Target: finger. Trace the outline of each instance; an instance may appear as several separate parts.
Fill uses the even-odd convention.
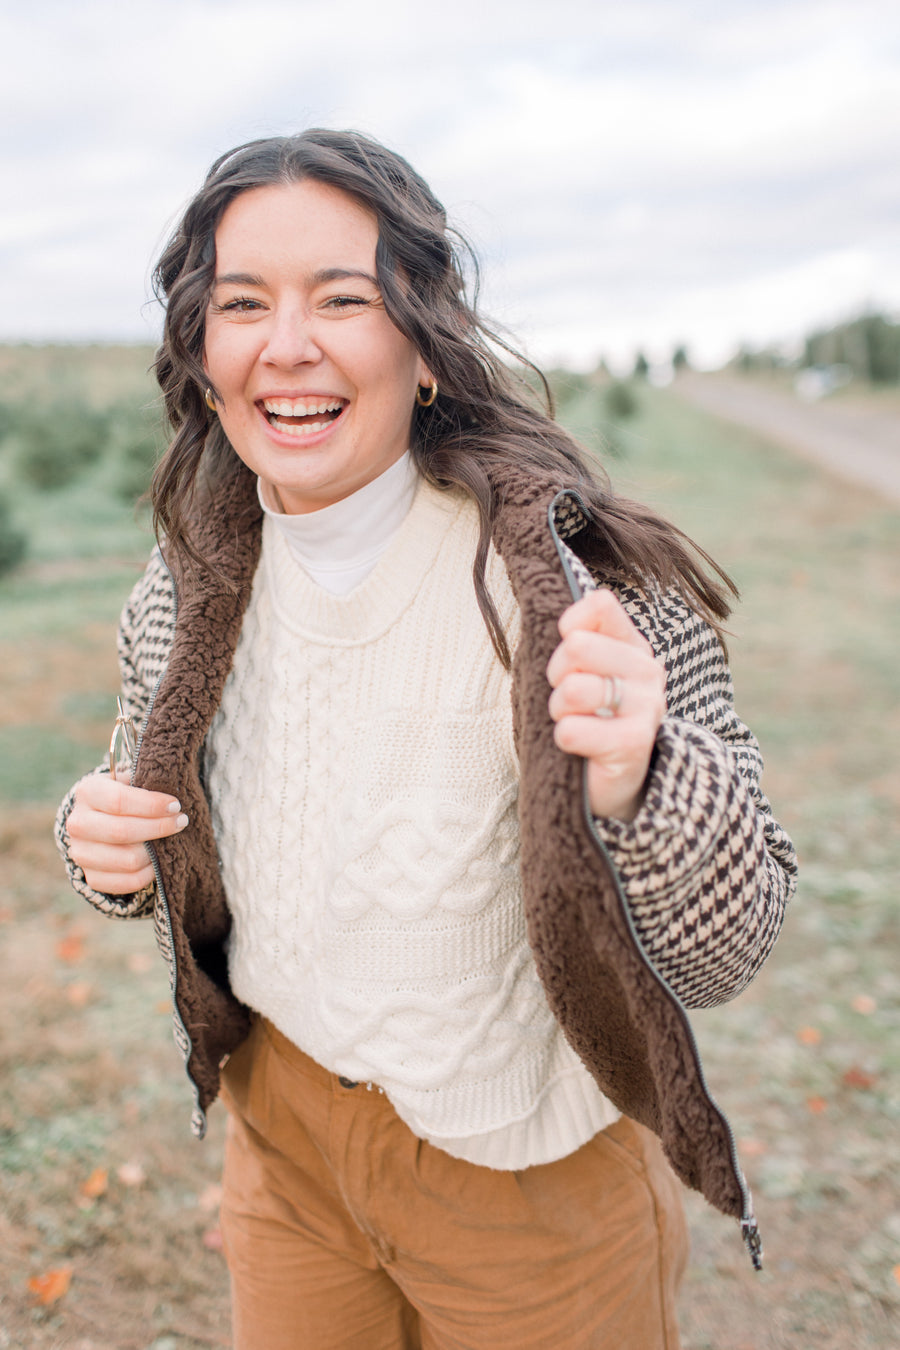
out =
[[[554,730],[554,740],[562,751],[589,759],[601,766],[607,775],[615,777],[631,772],[636,765],[645,765],[650,749],[656,739],[652,724],[638,718],[599,718],[592,714],[568,714],[557,721]]]
[[[566,635],[553,653],[547,668],[547,678],[552,687],[556,687],[569,674],[576,671],[598,675],[616,675],[629,679],[643,679],[657,683],[663,672],[645,643],[642,650],[617,638],[583,628],[576,628]]]
[[[551,694],[548,705],[551,718],[557,722],[568,716],[591,716],[602,720],[614,716],[617,720],[638,719],[648,727],[648,735],[654,735],[666,713],[665,691],[661,683],[629,681],[616,677],[576,674],[569,675]]]
[[[555,722],[568,715],[597,715],[598,711],[605,713],[612,703],[614,692],[619,694],[618,706],[614,710],[617,716],[625,716],[635,710],[637,700],[641,698],[640,692],[636,692],[634,684],[629,686],[626,681],[619,679],[617,689],[613,684],[610,676],[576,673],[570,675],[552,691],[549,701],[549,710]]]
[[[71,857],[84,871],[89,870],[133,874],[146,869],[149,861],[145,845],[141,842],[127,845],[114,845],[76,837],[70,841],[69,853]]]
[[[167,837],[180,832],[188,825],[189,819],[185,813],[152,817],[126,816],[107,814],[76,803],[68,819],[67,829],[70,840],[77,839],[112,845],[128,845]]]
[[[652,652],[649,644],[637,628],[616,596],[608,589],[603,588],[586,593],[560,616],[558,625],[561,636],[565,638],[570,633],[582,629],[603,633],[642,650]]]
[[[134,787],[116,780],[105,774],[95,773],[83,778],[75,787],[75,802],[110,815],[150,817],[162,817],[180,814],[180,804],[173,795]]]
[[[129,895],[142,890],[156,880],[153,867],[148,863],[145,869],[137,873],[127,873],[105,872],[93,869],[84,870],[85,879],[90,887],[101,895]]]
[[[587,767],[586,780],[591,811],[596,816],[614,817],[626,821],[633,820],[643,801],[655,737],[643,719],[629,718],[600,719],[590,716],[566,716],[554,726],[554,737],[560,749],[583,760]]]

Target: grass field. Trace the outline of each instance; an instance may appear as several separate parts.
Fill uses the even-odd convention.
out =
[[[684,1350],[894,1350],[900,1342],[900,1189],[896,1174],[900,1089],[900,939],[896,893],[900,783],[896,654],[900,648],[900,514],[761,442],[689,410],[667,393],[645,390],[640,414],[614,431],[619,455],[609,463],[618,486],[664,509],[732,572],[745,596],[729,640],[739,707],[765,744],[769,793],[800,847],[804,876],[780,945],[759,981],[736,1003],[696,1019],[713,1089],[737,1128],[767,1247],[767,1269],[754,1277],[733,1224],[689,1196],[694,1251],[683,1299]],[[0,1350],[188,1350],[229,1344],[226,1281],[215,1222],[223,1113],[213,1111],[209,1141],[200,1146],[188,1135],[189,1096],[170,1037],[167,986],[148,925],[104,922],[69,892],[49,837],[55,802],[72,780],[101,757],[115,712],[114,622],[149,547],[147,525],[106,494],[101,465],[58,494],[17,493],[16,512],[31,536],[28,563],[0,584],[0,845],[4,861],[0,940]],[[589,440],[604,418],[600,394],[580,384],[564,402],[564,418]],[[114,382],[101,358],[84,358],[71,378],[83,384],[96,364],[101,392]],[[144,357],[133,354],[116,369],[140,390]],[[16,368],[18,388],[39,377]]]

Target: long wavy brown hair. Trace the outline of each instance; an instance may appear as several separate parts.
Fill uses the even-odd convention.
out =
[[[511,654],[485,580],[485,567],[497,503],[495,487],[505,467],[529,468],[580,494],[600,539],[607,578],[678,587],[689,603],[718,627],[729,611],[728,594],[737,592],[717,564],[675,527],[644,506],[613,493],[607,478],[552,417],[552,401],[545,377],[481,319],[477,311],[478,267],[474,253],[447,221],[445,210],[418,173],[398,154],[359,133],[312,128],[297,135],[255,140],[217,158],[166,246],[154,274],[156,293],[165,306],[165,327],[155,366],[174,436],[154,475],[151,492],[156,530],[182,565],[209,567],[191,537],[191,519],[200,501],[223,503],[245,470],[203,398],[209,381],[203,365],[206,312],[215,272],[215,232],[225,210],[239,194],[261,187],[312,179],[342,190],[372,213],[377,220],[376,275],[387,314],[422,356],[440,388],[434,405],[414,410],[411,450],[421,474],[440,487],[461,487],[478,505],[481,529],[473,570],[477,600],[498,656],[508,667]],[[534,396],[535,381],[543,388],[546,412]],[[511,371],[509,357],[520,363],[521,377]]]

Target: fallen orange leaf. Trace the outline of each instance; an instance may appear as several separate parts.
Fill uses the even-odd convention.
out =
[[[202,1236],[203,1245],[209,1250],[222,1252],[223,1248],[223,1240],[221,1231],[217,1226],[206,1230]]]
[[[58,958],[66,963],[73,964],[79,962],[83,957],[84,937],[79,933],[71,933],[55,943],[55,951]]]
[[[823,1114],[827,1109],[827,1103],[825,1099],[820,1096],[810,1096],[806,1102],[807,1107],[813,1114]]]
[[[88,1177],[79,1187],[79,1194],[87,1199],[95,1199],[105,1194],[108,1186],[108,1172],[106,1168],[96,1167]]]
[[[842,1083],[849,1088],[863,1090],[872,1088],[877,1080],[874,1075],[856,1066],[852,1066],[842,1076]]]
[[[900,1285],[900,1265],[898,1265],[893,1268],[893,1275],[896,1282]]]
[[[93,988],[91,984],[85,981],[75,981],[66,987],[66,999],[74,1008],[85,1008],[90,1001],[93,993]]]
[[[49,1305],[61,1299],[68,1291],[74,1269],[70,1266],[50,1270],[39,1276],[33,1277],[28,1280],[28,1288],[36,1297],[38,1302],[43,1305]]]
[[[159,1000],[154,1006],[155,1013],[164,1015],[173,1013],[173,1006],[170,1000]]]
[[[797,1039],[802,1045],[809,1046],[819,1045],[822,1038],[821,1033],[817,1028],[810,1026],[806,1026],[799,1029],[797,1033]]]
[[[853,998],[851,1005],[852,1009],[861,1015],[871,1015],[876,1011],[877,1005],[875,999],[866,994],[861,994]]]

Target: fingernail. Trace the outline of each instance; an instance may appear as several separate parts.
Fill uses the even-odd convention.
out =
[[[175,823],[178,830],[184,829],[189,824],[189,817],[185,814],[180,814],[177,818]]]
[[[179,801],[175,800],[168,805],[167,810],[169,814],[178,814],[181,810],[181,805]]]

